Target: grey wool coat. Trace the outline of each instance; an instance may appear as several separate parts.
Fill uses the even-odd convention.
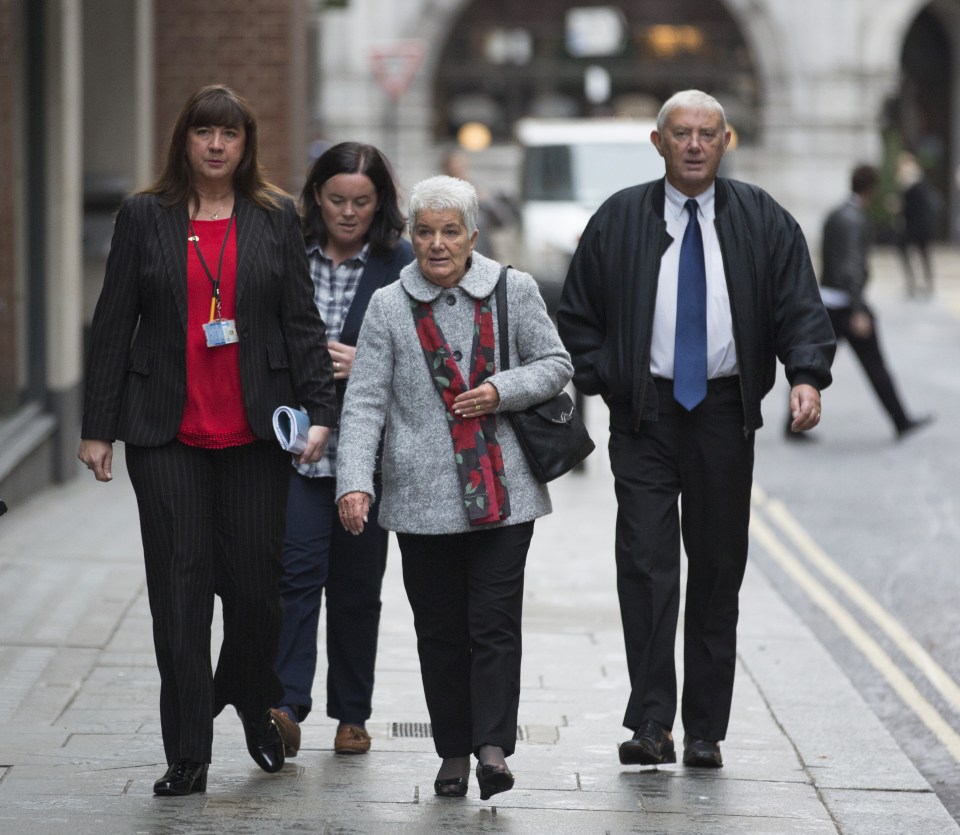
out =
[[[435,387],[415,328],[410,298],[431,303],[437,325],[456,356],[460,372],[467,381],[472,360],[475,300],[492,295],[500,272],[500,264],[474,252],[468,271],[455,287],[447,290],[425,279],[415,261],[402,270],[399,281],[374,293],[365,315],[341,417],[337,472],[337,498],[355,490],[374,495],[374,471],[382,429],[384,434],[380,525],[392,531],[419,534],[448,534],[480,529],[469,525],[463,503],[444,403]],[[510,367],[487,378],[500,394],[498,413],[526,408],[558,394],[572,377],[573,367],[531,276],[511,269],[507,279]],[[534,480],[509,422],[500,415],[497,423],[512,514],[499,526],[531,521],[552,511],[547,488]],[[497,369],[500,365],[499,340],[495,352]],[[496,331],[496,299],[491,300]]]

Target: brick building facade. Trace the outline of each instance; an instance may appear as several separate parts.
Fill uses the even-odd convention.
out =
[[[102,279],[114,213],[122,197],[153,182],[162,164],[170,130],[186,98],[206,83],[225,83],[247,99],[258,116],[261,160],[271,181],[291,192],[298,189],[307,166],[306,99],[310,77],[306,63],[311,26],[320,5],[314,0],[214,0],[203,5],[187,0],[0,0],[0,359],[0,496],[11,504],[44,484],[72,477],[77,471],[76,451],[82,402],[84,339]]]

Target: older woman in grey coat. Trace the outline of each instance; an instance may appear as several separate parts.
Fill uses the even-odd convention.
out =
[[[521,626],[524,566],[536,519],[552,511],[547,488],[535,481],[504,412],[523,409],[556,395],[572,377],[572,366],[531,276],[510,269],[506,278],[509,319],[509,369],[501,372],[494,293],[501,265],[473,251],[477,235],[478,204],[475,189],[463,180],[439,176],[417,183],[410,196],[409,223],[416,261],[403,270],[398,282],[375,293],[366,312],[341,420],[337,495],[342,524],[353,533],[361,532],[372,500],[379,443],[383,432],[381,526],[396,532],[402,556],[404,583],[413,610],[423,682],[437,753],[443,760],[434,785],[437,795],[462,798],[467,792],[471,753],[477,756],[476,772],[482,800],[513,787],[514,779],[505,761],[515,747],[520,684]]]

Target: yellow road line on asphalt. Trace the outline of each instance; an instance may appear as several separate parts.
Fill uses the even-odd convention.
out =
[[[752,514],[751,531],[765,550],[793,580],[827,615],[891,686],[909,708],[937,738],[956,760],[960,764],[960,736],[935,708],[919,691],[888,654],[863,628],[853,616],[780,540],[759,514]],[[768,503],[762,497],[762,491],[754,487],[755,506],[765,509]]]
[[[864,588],[825,553],[779,500],[770,499],[762,506],[766,513],[809,561],[826,577],[842,590],[851,601],[885,633],[898,648],[924,675],[956,712],[960,715],[960,688],[946,672],[887,610],[882,607]]]

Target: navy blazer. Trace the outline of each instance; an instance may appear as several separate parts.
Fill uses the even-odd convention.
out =
[[[102,290],[93,319],[86,376],[82,438],[126,442],[141,446],[161,446],[177,437],[186,397],[187,259],[188,216],[184,207],[165,207],[157,195],[137,194],[127,199],[118,214]],[[236,320],[239,337],[241,386],[247,418],[257,437],[273,441],[272,414],[279,405],[301,405],[308,411],[312,425],[336,426],[336,404],[332,365],[326,346],[325,327],[313,301],[313,292],[299,220],[292,200],[284,197],[280,209],[268,212],[238,194],[235,200],[237,253]]]
[[[385,253],[370,254],[367,259],[355,295],[343,324],[339,342],[356,347],[362,322],[371,298],[375,291],[397,280],[402,269],[413,260],[413,252],[411,244],[406,240],[401,238],[391,250]],[[336,380],[338,407],[342,408],[343,399],[346,389],[347,380]]]

